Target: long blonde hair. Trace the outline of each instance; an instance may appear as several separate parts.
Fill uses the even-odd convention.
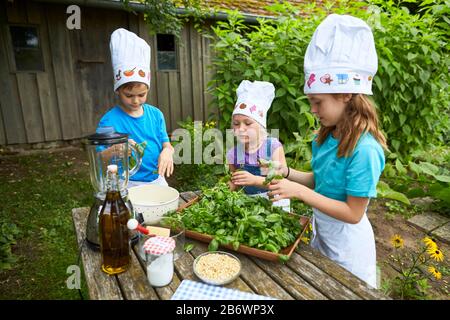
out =
[[[344,113],[344,115],[339,126],[340,132],[337,157],[347,157],[352,154],[361,135],[366,132],[371,133],[374,138],[380,143],[383,148],[387,150],[386,139],[379,128],[377,115],[375,107],[371,101],[364,94],[353,94],[346,107]],[[334,131],[336,127],[322,127],[319,130],[316,140],[319,145],[323,143],[329,134],[330,134]],[[334,98],[342,97],[342,94],[333,94]]]

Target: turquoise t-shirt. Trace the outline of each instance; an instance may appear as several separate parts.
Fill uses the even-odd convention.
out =
[[[129,134],[129,139],[133,139],[136,143],[147,142],[147,146],[144,152],[141,168],[129,179],[135,181],[143,181],[150,182],[158,178],[158,174],[152,172],[157,171],[158,159],[163,147],[163,142],[169,142],[165,121],[162,113],[158,108],[144,103],[143,108],[144,112],[142,116],[136,118],[129,115],[122,110],[120,106],[116,106],[111,109],[101,118],[98,127],[113,126],[116,132],[125,133]]]
[[[330,134],[320,147],[314,139],[312,145],[312,153],[313,155],[311,163],[314,175],[315,185],[315,191],[327,197],[337,200],[346,201],[347,196],[362,197],[376,197],[376,187],[380,176],[384,168],[385,162],[385,158],[383,150],[381,146],[373,137],[370,133],[365,133],[359,140],[353,153],[351,156],[338,158],[337,156],[339,140],[336,139]]]

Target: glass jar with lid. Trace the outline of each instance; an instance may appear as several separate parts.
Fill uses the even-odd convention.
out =
[[[174,257],[175,241],[172,237],[155,236],[146,240],[143,246],[143,250],[145,254],[147,277],[150,284],[154,287],[162,287],[167,285],[173,280],[174,266]]]

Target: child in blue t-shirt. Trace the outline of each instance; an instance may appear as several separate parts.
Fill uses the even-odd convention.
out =
[[[129,142],[133,144],[145,142],[146,146],[143,153],[142,163],[139,169],[130,179],[128,187],[145,183],[152,183],[168,186],[164,176],[170,176],[173,172],[173,150],[168,137],[164,117],[161,111],[155,107],[145,103],[150,85],[150,47],[145,41],[133,33],[121,28],[113,32],[111,36],[110,46],[114,75],[114,90],[119,97],[120,103],[107,112],[100,120],[98,127],[114,127],[115,131],[129,134]]]
[[[273,181],[269,187],[270,193],[278,194],[280,198],[298,198],[313,207],[313,234],[311,245],[372,286],[377,287],[375,242],[372,227],[366,215],[369,199],[376,196],[376,187],[385,164],[383,148],[386,148],[386,140],[379,128],[375,107],[365,95],[372,94],[372,81],[377,69],[377,57],[371,28],[362,20],[346,15],[330,14],[317,28],[307,49],[304,61],[305,77],[304,91],[308,98],[311,106],[311,112],[316,115],[322,125],[312,145],[312,173],[305,173],[284,167],[281,171],[285,179]]]
[[[237,90],[237,101],[232,116],[232,125],[234,132],[238,139],[237,146],[231,149],[227,152],[227,160],[232,176],[230,186],[233,191],[239,187],[243,187],[245,194],[252,196],[260,196],[268,198],[267,193],[267,188],[264,184],[265,178],[262,174],[260,168],[260,160],[273,161],[277,161],[285,166],[286,162],[283,147],[278,139],[273,137],[268,136],[266,128],[267,111],[268,111],[274,98],[275,92],[273,84],[269,82],[257,81],[251,82],[247,80],[243,80],[240,84]],[[274,206],[281,206],[285,211],[290,211],[290,201],[287,199],[274,202]]]

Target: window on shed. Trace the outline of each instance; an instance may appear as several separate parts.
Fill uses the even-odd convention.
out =
[[[175,38],[174,35],[168,34],[157,34],[157,62],[158,70],[162,71],[165,70],[177,70],[177,59]]]
[[[16,71],[44,71],[44,67],[40,41],[37,27],[31,26],[10,26],[9,28],[13,47]]]

